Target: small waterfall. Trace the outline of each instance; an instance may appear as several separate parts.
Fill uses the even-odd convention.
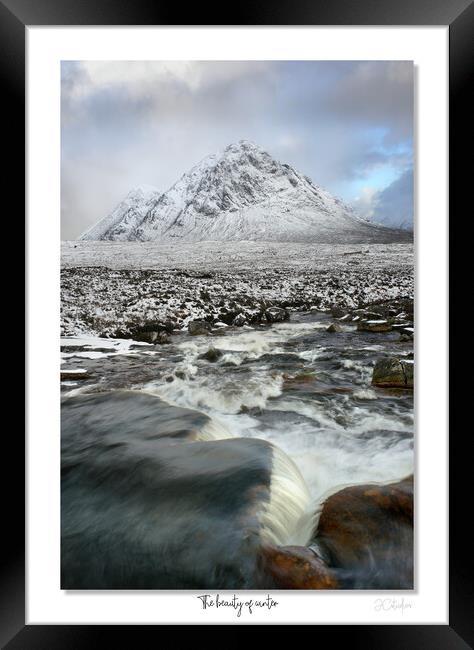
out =
[[[302,476],[294,462],[278,447],[273,446],[273,462],[270,489],[270,498],[264,513],[261,518],[262,529],[261,536],[264,542],[277,545],[287,545],[292,544],[305,545],[309,542],[313,528],[313,520],[309,490]]]

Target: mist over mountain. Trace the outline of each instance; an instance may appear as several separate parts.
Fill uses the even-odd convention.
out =
[[[386,188],[376,193],[372,200],[371,221],[393,228],[398,228],[412,231],[414,226],[414,176],[413,169],[409,169]]]

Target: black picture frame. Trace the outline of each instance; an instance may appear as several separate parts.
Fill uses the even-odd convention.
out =
[[[469,95],[473,77],[474,6],[470,0],[324,0],[244,1],[232,6],[231,17],[218,12],[212,4],[195,3],[189,7],[150,0],[0,0],[0,56],[5,134],[12,137],[3,178],[8,180],[8,191],[16,217],[9,223],[17,242],[19,225],[18,200],[25,192],[24,112],[25,108],[25,31],[27,26],[110,25],[182,25],[185,19],[187,26],[248,25],[345,25],[401,26],[449,25],[450,199],[450,247],[454,246],[454,224],[472,202],[472,174],[462,155],[466,150],[472,111]],[[11,477],[4,491],[0,609],[0,643],[9,650],[112,647],[115,642],[135,648],[146,646],[146,636],[157,642],[157,626],[64,625],[25,625],[25,513],[24,508],[25,444],[19,426],[3,429],[4,470],[7,464]],[[473,615],[474,609],[472,579],[466,568],[471,555],[470,528],[472,508],[467,498],[472,493],[470,465],[472,457],[466,451],[467,439],[460,445],[456,439],[450,446],[450,542],[449,625],[360,625],[318,626],[317,643],[346,644],[352,648],[452,649],[474,647]],[[459,432],[454,419],[463,402],[467,405],[467,389],[456,387],[456,396],[451,397],[450,430],[469,439],[469,419]],[[461,242],[457,242],[451,265],[451,278],[459,273]],[[9,284],[7,291],[7,301],[22,293]],[[454,371],[455,355],[451,352],[450,372]]]

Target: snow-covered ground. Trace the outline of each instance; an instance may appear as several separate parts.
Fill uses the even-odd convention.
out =
[[[278,268],[318,270],[354,269],[359,266],[372,269],[404,268],[414,270],[413,243],[373,244],[325,244],[282,242],[260,242],[250,241],[228,242],[219,241],[166,243],[148,242],[70,241],[64,241],[61,245],[61,264],[62,268],[81,267],[103,267],[128,270],[175,269],[227,271],[239,271]]]
[[[212,242],[184,243],[75,241],[62,243],[61,314],[61,332],[64,337],[82,334],[126,337],[134,328],[153,323],[163,323],[170,329],[184,329],[192,319],[205,319],[212,323],[231,323],[235,315],[244,314],[243,323],[259,322],[264,311],[271,306],[283,307],[290,310],[327,309],[336,305],[351,308],[368,305],[374,302],[413,298],[414,284],[413,244],[318,245],[307,243],[257,242]]]

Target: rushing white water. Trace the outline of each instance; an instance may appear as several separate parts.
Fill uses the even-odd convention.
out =
[[[186,379],[178,378],[172,382],[157,387],[156,394],[173,403],[207,412],[214,416],[234,414],[238,414],[243,408],[265,408],[269,398],[276,397],[281,394],[282,376],[266,377],[262,372],[251,377],[243,385],[230,378],[218,385],[212,380],[198,378],[191,383]]]
[[[376,341],[371,344],[358,332],[360,344],[335,349],[326,331],[327,322],[307,321],[281,324],[262,330],[230,331],[218,336],[187,339],[176,346],[184,357],[175,364],[173,382],[162,378],[146,383],[146,389],[177,405],[204,411],[236,437],[256,437],[266,439],[288,454],[300,471],[311,496],[311,510],[329,494],[343,486],[371,482],[385,483],[402,478],[413,472],[413,423],[412,396],[407,394],[395,396],[374,390],[370,385],[373,361],[383,350],[390,348],[390,339],[384,346]],[[317,380],[293,390],[285,380],[302,372],[314,372]],[[212,346],[224,353],[216,363],[211,364],[198,358]],[[305,536],[304,524],[296,528],[302,532],[298,539]],[[347,328],[348,336],[355,330]]]

